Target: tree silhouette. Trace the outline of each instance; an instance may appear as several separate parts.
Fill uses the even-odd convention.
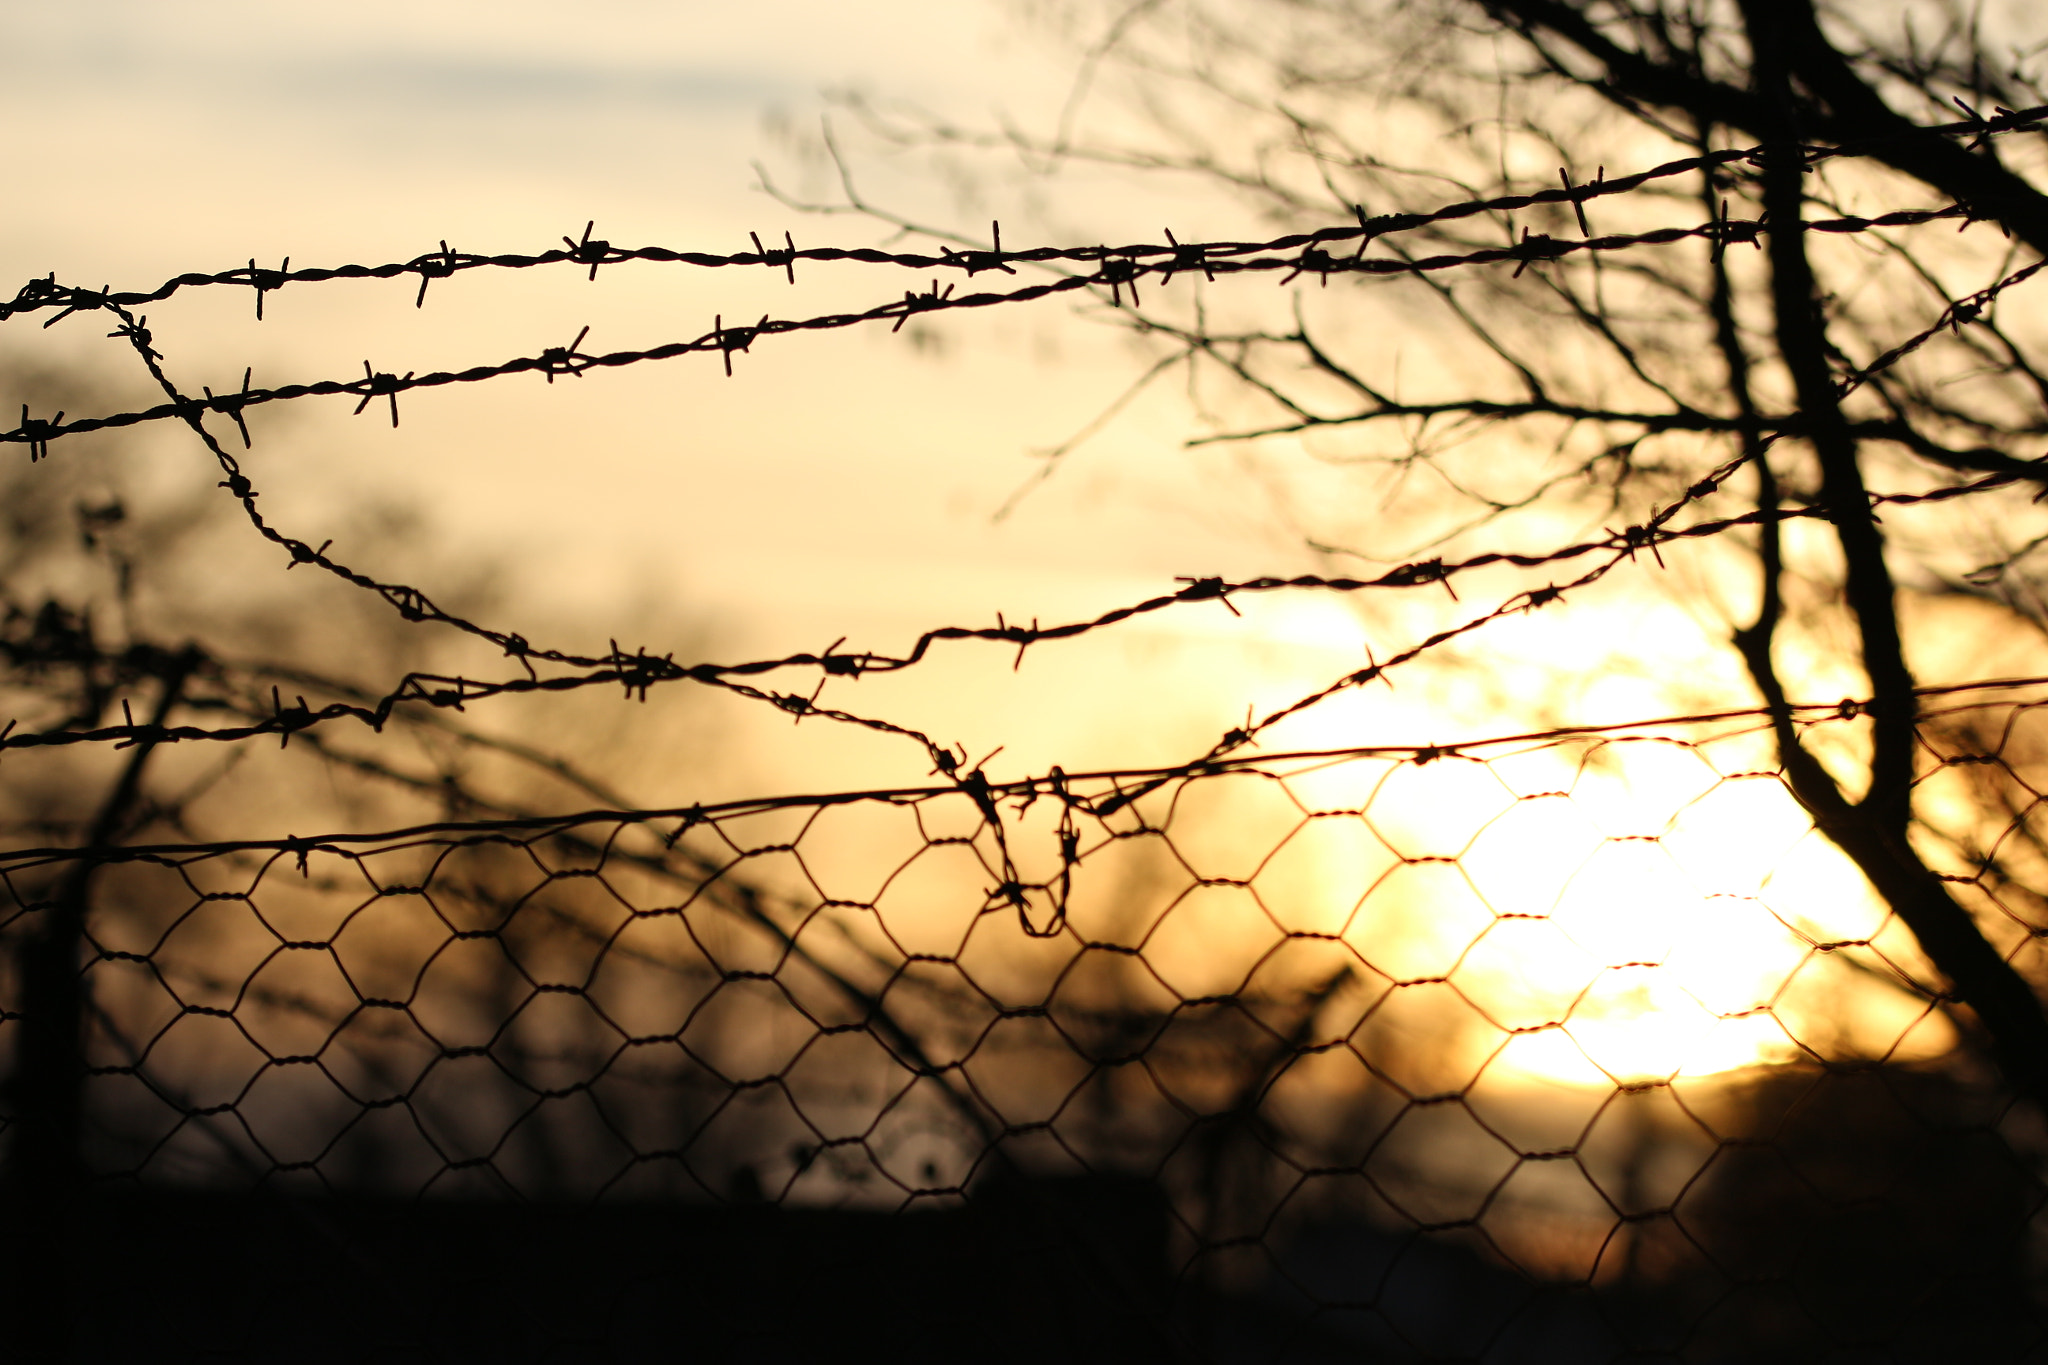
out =
[[[1509,611],[1546,607],[1581,584],[1551,580],[1556,524],[1619,516],[1610,546],[1646,575],[1678,531],[1734,550],[1672,592],[1733,597],[1731,574],[1749,577],[1753,604],[1728,637],[1770,713],[1790,790],[1910,928],[2019,1089],[2048,1104],[2048,1023],[2004,925],[1993,936],[1926,858],[1913,795],[1938,760],[1921,745],[1907,606],[1970,598],[2033,638],[2045,619],[2029,530],[2044,488],[2048,401],[2039,328],[1999,297],[2032,277],[2048,240],[2040,151],[2038,46],[1974,6],[1912,5],[1881,22],[1850,5],[1453,0],[1422,6],[1335,2],[1120,8],[1101,26],[1056,137],[984,133],[854,99],[864,125],[894,146],[1015,150],[1041,171],[1072,162],[1205,179],[1288,228],[1356,214],[1355,255],[1307,246],[1295,264],[1317,284],[1286,326],[1230,325],[1226,304],[1194,316],[1163,301],[1125,311],[1159,356],[1143,384],[1179,363],[1222,378],[1205,444],[1301,437],[1322,460],[1386,474],[1334,534],[1308,527],[1307,544],[1334,559],[1413,560],[1394,584],[1428,585],[1501,557],[1529,567],[1537,584],[1505,599]],[[1821,659],[1848,662],[1866,681],[1867,746],[1855,757],[1818,755],[1800,736],[1789,700]],[[1091,140],[1079,112],[1115,70],[1141,131]],[[1409,334],[1436,373],[1389,367],[1386,336]],[[1907,207],[1955,218],[1963,233],[1873,221]],[[1477,253],[1503,263],[1477,279],[1448,267]],[[1442,490],[1426,502],[1409,491],[1426,470]],[[1621,159],[1656,178],[1616,183]],[[1883,514],[1901,492],[1925,510]],[[890,217],[851,191],[847,206]]]

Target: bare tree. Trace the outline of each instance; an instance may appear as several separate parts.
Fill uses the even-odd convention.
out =
[[[1298,438],[1316,460],[1374,476],[1364,496],[1301,527],[1321,555],[1401,565],[1382,583],[1425,587],[1504,560],[1528,571],[1500,606],[1421,641],[1436,646],[1503,615],[1550,606],[1622,563],[1652,574],[1676,541],[1710,542],[1676,593],[1732,600],[1738,575],[1754,585],[1727,638],[1771,712],[1787,785],[1895,911],[1981,1027],[2012,1085],[2048,1104],[2048,1020],[2006,934],[1987,936],[1983,904],[1915,819],[1915,787],[1951,755],[1929,751],[1918,727],[1915,609],[1961,598],[1994,605],[2011,628],[2037,639],[2044,623],[2038,565],[2048,386],[2037,316],[2000,300],[2035,274],[2048,242],[2037,21],[1963,4],[1867,6],[1664,0],[1444,0],[1420,7],[1361,0],[1277,0],[1249,5],[1136,5],[1062,15],[1092,42],[1056,133],[978,132],[913,112],[853,102],[867,130],[895,146],[1016,151],[1043,173],[1077,162],[1203,179],[1297,231],[1355,214],[1356,231],[1312,237],[1295,264],[1291,320],[1238,322],[1228,302],[1189,310],[1155,289],[1146,307],[1119,296],[1120,316],[1158,349],[1145,383],[1181,363],[1208,383],[1209,443]],[[1790,699],[1841,662],[1867,681],[1865,746],[1854,755],[1819,753],[1800,731]],[[1089,135],[1086,108],[1122,93],[1121,134]],[[1556,564],[1591,552],[1614,556],[1585,578],[1555,579]],[[1388,335],[1434,355],[1403,376]],[[2015,875],[1983,847],[1963,873]],[[1607,532],[1573,543],[1557,530],[1591,522]],[[847,205],[884,216],[847,182]],[[1454,274],[1477,256],[1499,267]]]

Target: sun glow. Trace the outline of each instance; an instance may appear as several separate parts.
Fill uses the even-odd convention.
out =
[[[1544,746],[1483,758],[1452,754],[1424,765],[1381,761],[1369,782],[1343,765],[1290,781],[1311,807],[1334,798],[1351,807],[1385,856],[1341,932],[1392,991],[1442,982],[1469,1008],[1458,1070],[1479,1067],[1532,1081],[1601,1087],[1718,1073],[1805,1056],[1926,1056],[1950,1046],[1946,1025],[1886,978],[1874,955],[1917,962],[1915,946],[1849,862],[1820,836],[1768,765],[1761,735],[1700,743],[1650,737]],[[1332,903],[1356,894],[1359,870],[1328,864]]]

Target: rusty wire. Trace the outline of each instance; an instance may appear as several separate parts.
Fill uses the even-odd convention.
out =
[[[731,357],[763,337],[907,320],[927,313],[1018,304],[1085,289],[1133,290],[1138,280],[1201,268],[1224,273],[1286,273],[1283,284],[1307,272],[1326,279],[1334,275],[1398,276],[1512,262],[1520,268],[1589,251],[1615,251],[1696,240],[1757,244],[1771,229],[1759,220],[1732,220],[1575,240],[1528,236],[1507,246],[1414,258],[1334,257],[1305,242],[1369,241],[1387,230],[1365,223],[1284,236],[1260,244],[1216,243],[1088,248],[1078,258],[1070,248],[1049,253],[1048,259],[1080,259],[1098,264],[1098,269],[1008,291],[956,295],[937,286],[859,312],[761,320],[741,326],[718,326],[694,338],[647,348],[588,355],[570,345],[456,371],[398,374],[374,371],[366,360],[362,377],[252,388],[198,398],[182,397],[144,409],[68,420],[29,417],[0,434],[0,442],[28,445],[39,459],[60,436],[217,414],[237,422],[251,408],[312,397],[355,397],[358,415],[374,401],[387,400],[392,424],[398,425],[398,394],[531,373],[553,378],[698,354],[717,354],[730,372]],[[17,314],[50,306],[64,309],[52,323],[75,312],[124,309],[149,296],[75,290],[49,280],[27,285],[11,307]],[[1802,223],[1801,231],[1840,234],[1977,217],[1968,205]],[[409,273],[415,266],[302,271],[307,280],[380,277],[378,272]],[[578,259],[567,252],[532,257],[478,258],[480,264],[541,265]],[[682,258],[666,248],[647,248],[622,259]],[[932,258],[876,254],[903,264],[930,263]],[[1244,251],[1282,251],[1298,246],[1296,255],[1236,255]],[[1029,262],[1030,252],[1004,253],[1004,262]],[[760,264],[758,256],[717,259]],[[1413,215],[1419,225],[1435,216]],[[954,253],[961,262],[977,253]]]

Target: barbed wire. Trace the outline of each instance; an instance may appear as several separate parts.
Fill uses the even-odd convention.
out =
[[[436,622],[486,640],[520,662],[525,677],[490,681],[428,673],[408,674],[376,704],[274,705],[271,717],[240,726],[140,728],[130,725],[0,735],[0,747],[285,737],[328,720],[352,719],[380,729],[397,706],[411,700],[453,710],[494,696],[615,684],[643,698],[650,686],[688,679],[786,710],[899,735],[922,745],[937,771],[953,772],[965,758],[917,729],[818,705],[826,680],[909,668],[939,642],[971,639],[1029,645],[1070,638],[1175,605],[1285,589],[1355,590],[1445,585],[1459,572],[1497,565],[1531,568],[1605,551],[1612,557],[1575,581],[1521,590],[1493,610],[1382,663],[1372,664],[1255,726],[1226,735],[1225,746],[1246,741],[1270,724],[1488,622],[1550,604],[1646,549],[1742,527],[1831,514],[1815,507],[1761,511],[1674,529],[1669,521],[1743,465],[1739,460],[1713,473],[1643,523],[1539,555],[1491,552],[1452,562],[1437,558],[1399,565],[1372,579],[1304,575],[1233,582],[1197,577],[1180,590],[1080,621],[1053,626],[950,627],[926,631],[906,655],[804,653],[731,665],[675,663],[672,654],[583,654],[554,649],[442,610],[421,589],[360,574],[311,544],[273,529],[257,509],[258,491],[202,419],[209,414],[229,416],[247,446],[246,408],[320,395],[356,397],[358,413],[382,397],[396,426],[400,392],[537,371],[550,378],[716,349],[726,364],[760,335],[904,319],[926,311],[1024,301],[1079,288],[1108,287],[1115,303],[1144,276],[1202,271],[1288,271],[1283,283],[1304,274],[1413,272],[1513,261],[1521,268],[1586,250],[1614,250],[1693,239],[1758,244],[1770,225],[1720,216],[1709,224],[1569,242],[1528,233],[1508,247],[1420,258],[1366,260],[1363,252],[1376,236],[1435,222],[1538,204],[1570,203],[1584,224],[1584,200],[1631,191],[1655,179],[1754,161],[1768,149],[1751,147],[1688,158],[1633,175],[1574,186],[1566,173],[1560,190],[1461,202],[1426,213],[1375,219],[1357,210],[1358,225],[1285,235],[1257,243],[1170,243],[1159,246],[1002,250],[998,227],[991,252],[943,250],[942,255],[797,249],[787,234],[783,248],[720,256],[653,248],[627,252],[591,235],[539,256],[473,257],[451,252],[383,266],[301,270],[289,276],[298,283],[419,273],[423,284],[461,269],[575,263],[591,269],[629,259],[677,260],[700,265],[769,265],[793,277],[796,259],[845,259],[1014,273],[1014,264],[1087,263],[1096,270],[1006,293],[953,296],[950,286],[860,313],[762,320],[656,348],[592,356],[579,350],[588,328],[568,345],[495,365],[421,375],[378,373],[366,360],[363,378],[258,389],[246,372],[239,392],[192,397],[169,380],[145,319],[130,307],[194,285],[242,283],[268,293],[282,277],[254,269],[178,277],[148,294],[67,290],[50,281],[31,282],[9,307],[14,314],[61,307],[45,326],[89,310],[110,312],[120,323],[111,335],[128,341],[169,401],[148,409],[72,420],[30,418],[0,439],[28,445],[34,461],[61,435],[176,418],[186,423],[216,457],[232,494],[259,533],[290,555],[290,567],[308,563],[387,600],[405,620]],[[2000,292],[2033,276],[2036,264],[1946,308],[1933,325],[1838,383],[1844,395],[1940,333],[1980,317]],[[1801,231],[1849,233],[1977,215],[1960,203],[1947,208],[1801,223]],[[1938,501],[2036,476],[2033,463],[1931,494],[1879,496],[1872,504]],[[1928,130],[1927,135],[1985,137],[2030,128],[2041,111],[2030,110]],[[808,695],[752,686],[742,680],[790,668],[816,668],[820,684]],[[1581,418],[1711,428],[1732,426],[1703,414],[1588,413]],[[1867,154],[1868,148],[1804,148],[1807,161]],[[1358,255],[1340,260],[1321,250],[1320,243],[1359,240]],[[1768,440],[1798,431],[1795,417],[1773,420]],[[536,662],[584,671],[580,675],[539,677]],[[1258,255],[1297,248],[1296,256]]]
[[[1499,565],[1532,568],[1605,552],[1611,557],[1575,579],[1518,591],[1494,608],[1399,654],[1348,673],[1335,685],[1226,738],[1232,748],[1333,693],[1377,681],[1395,667],[1495,620],[1551,606],[1571,591],[1598,581],[1645,550],[1655,556],[1662,546],[1715,537],[1736,528],[1833,519],[1832,510],[1818,506],[1759,509],[1675,528],[1667,523],[1748,464],[1744,457],[1711,473],[1644,523],[1538,554],[1488,552],[1455,562],[1437,559],[1398,566],[1372,578],[1308,574],[1229,581],[1219,578],[1191,579],[1179,590],[1081,620],[1047,626],[1000,622],[994,627],[942,627],[924,631],[905,654],[801,653],[728,665],[711,663],[679,664],[669,655],[615,651],[607,656],[573,656],[535,650],[530,656],[594,670],[580,675],[486,679],[426,672],[410,673],[373,705],[340,701],[317,707],[274,700],[270,716],[238,726],[120,725],[15,733],[14,723],[0,729],[0,749],[59,747],[83,743],[150,744],[196,741],[235,742],[274,735],[285,739],[328,721],[353,720],[378,731],[405,702],[458,711],[471,703],[501,696],[617,686],[633,697],[665,683],[690,682],[712,685],[791,713],[858,725],[917,740],[949,771],[962,760],[922,732],[819,705],[819,690],[808,694],[753,687],[737,680],[789,669],[816,669],[822,681],[901,671],[922,662],[936,644],[958,641],[1003,643],[1023,652],[1034,644],[1068,640],[1180,605],[1215,601],[1227,607],[1232,597],[1311,589],[1341,593],[1442,585],[1455,596],[1450,582],[1459,573]],[[1998,472],[1973,481],[1916,493],[1872,493],[1870,508],[1940,503],[2009,486],[2024,476]]]
[[[1206,252],[1237,250],[1239,244],[1197,243],[1152,247],[1090,248],[1103,263],[1099,270],[1007,291],[957,295],[939,286],[858,312],[783,319],[764,314],[756,323],[727,328],[719,317],[713,329],[692,339],[593,355],[578,350],[588,328],[568,345],[462,370],[399,374],[375,371],[367,360],[362,378],[325,380],[266,388],[244,386],[240,391],[174,400],[143,409],[69,420],[23,417],[16,427],[0,433],[0,443],[27,445],[36,460],[47,456],[51,442],[63,436],[215,414],[228,417],[246,437],[243,415],[252,408],[315,397],[355,397],[357,415],[379,398],[387,401],[393,427],[398,425],[397,397],[404,393],[533,373],[552,379],[699,354],[718,354],[730,372],[731,358],[766,336],[841,329],[875,322],[901,323],[928,313],[1025,303],[1082,289],[1110,289],[1115,300],[1149,276],[1170,277],[1205,266],[1213,273],[1285,273],[1283,285],[1304,274],[1396,276],[1512,262],[1521,270],[1534,263],[1559,261],[1581,252],[1607,252],[1693,240],[1759,245],[1772,229],[1762,220],[1722,219],[1687,228],[1668,228],[1575,241],[1529,234],[1510,246],[1413,258],[1334,257],[1312,246],[1293,256],[1210,257]],[[1799,231],[1840,234],[1958,219],[1980,220],[1967,204],[1943,208],[1804,222]],[[1283,235],[1253,250],[1282,250],[1300,239],[1337,242],[1375,237],[1377,229],[1362,226]],[[92,308],[110,310],[128,307],[122,297],[94,294]],[[1162,263],[1141,260],[1148,253],[1174,257]],[[52,290],[69,300],[71,292],[53,285]],[[86,311],[86,304],[71,304],[68,311]]]
[[[586,824],[678,821],[665,840],[670,846],[698,825],[796,809],[821,809],[862,803],[916,804],[960,792],[956,784],[947,784],[749,797],[686,806],[588,810],[558,815],[530,815],[427,823],[390,830],[175,844],[136,844],[0,849],[0,871],[75,861],[161,860],[255,852],[301,857],[314,851],[344,855],[364,844],[388,851],[415,840],[454,836],[509,834],[540,837]],[[1395,759],[1422,765],[1447,757],[1483,758],[1493,752],[1518,747],[1552,747],[1571,740],[1613,740],[1735,722],[1755,722],[1753,730],[1733,729],[1725,734],[1761,733],[1774,713],[1766,706],[1554,727],[1441,744],[1411,742],[1209,756],[1178,765],[1062,771],[986,781],[986,792],[997,801],[1016,801],[1023,810],[1042,797],[1070,803],[1076,812],[1091,815],[1112,814],[1131,803],[1130,792],[1156,784],[1327,760]],[[2048,676],[2024,676],[1918,687],[1914,694],[1925,702],[1959,699],[1960,714],[2007,708],[2015,717],[2048,707],[2048,699],[2018,704],[2004,698],[1970,701],[1972,694],[1998,694],[2048,689]],[[1869,711],[1869,698],[1845,698],[1834,702],[1789,702],[1787,711],[1796,725],[1807,728],[1853,719]],[[131,736],[140,745],[166,741],[145,731]],[[1076,794],[1087,785],[1106,789],[1099,799]],[[1944,709],[1924,713],[1929,722],[1957,712]]]
[[[761,267],[784,272],[793,285],[795,262],[886,264],[917,270],[960,269],[969,276],[1019,265],[1129,263],[1141,273],[1170,276],[1190,270],[1294,269],[1319,273],[1349,268],[1383,272],[1404,268],[1395,262],[1246,261],[1238,258],[1334,243],[1362,241],[1456,219],[1563,203],[1582,211],[1585,202],[1631,192],[1655,181],[1705,170],[1758,163],[1770,148],[1762,144],[1673,160],[1641,172],[1574,185],[1557,189],[1470,199],[1425,212],[1370,216],[1358,209],[1359,225],[1330,227],[1257,241],[1045,247],[1003,250],[998,226],[989,250],[943,248],[939,254],[833,247],[797,248],[787,232],[783,248],[764,248],[755,234],[753,252],[705,253],[660,246],[626,248],[592,236],[596,222],[587,223],[580,240],[563,237],[564,247],[533,254],[476,254],[453,250],[444,239],[439,250],[401,262],[361,265],[265,269],[254,264],[214,273],[186,272],[146,291],[92,290],[58,284],[53,277],[30,281],[0,307],[0,320],[57,308],[45,327],[72,315],[117,305],[132,308],[165,300],[184,289],[236,285],[254,290],[260,319],[263,297],[289,284],[418,276],[422,284],[415,303],[422,306],[429,282],[477,269],[520,269],[565,264],[588,267],[593,281],[598,267],[635,261],[684,264],[704,268]],[[1808,164],[1864,157],[1915,138],[1944,139],[1968,136],[1975,142],[2015,132],[2038,131],[2048,105],[1924,128],[1910,136],[1802,146]],[[1499,255],[1482,254],[1412,268],[1442,269],[1454,264],[1540,259],[1547,250],[1615,249],[1585,232],[1589,242],[1567,245],[1533,235]],[[1870,220],[1850,217],[1804,226],[1819,232],[1845,232],[1924,221],[1916,218]],[[1757,225],[1733,221],[1720,230],[1732,241],[1754,241]],[[1105,285],[1130,282],[1097,274],[1087,281]],[[1971,216],[1965,206],[1951,206],[1941,217]],[[901,316],[877,310],[860,321]],[[781,331],[805,325],[785,322]]]

